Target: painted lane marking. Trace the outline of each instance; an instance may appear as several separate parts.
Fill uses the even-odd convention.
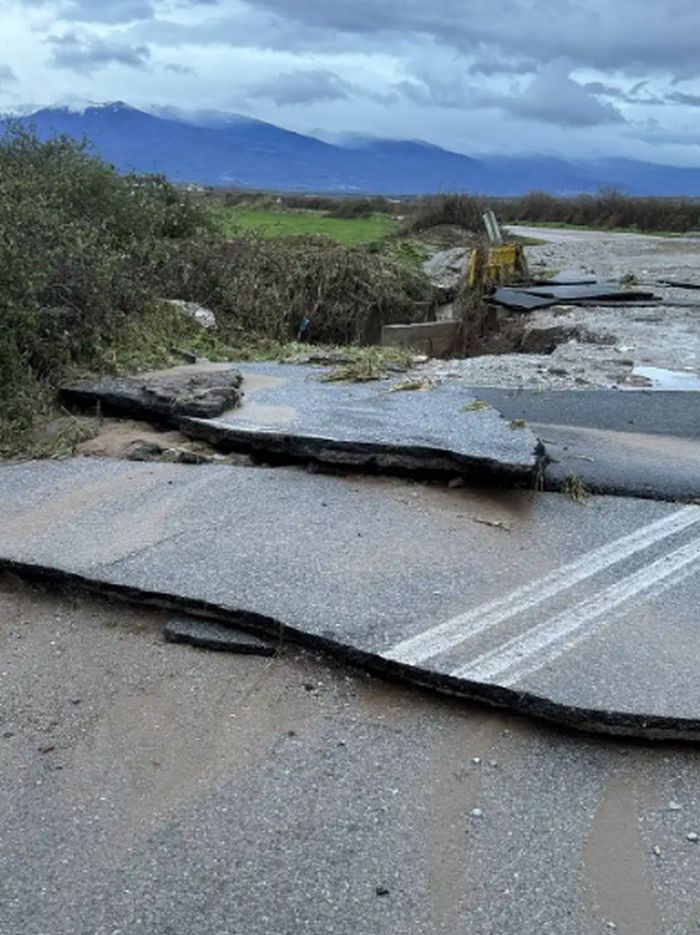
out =
[[[630,600],[642,595],[657,596],[700,569],[700,537],[646,565],[590,598],[540,624],[525,633],[482,655],[452,672],[453,676],[480,682],[496,682],[500,685],[512,685],[525,675],[554,661],[583,639],[606,624],[601,618]]]
[[[581,556],[577,559],[557,569],[540,579],[521,586],[504,596],[479,606],[397,644],[383,654],[387,658],[409,665],[415,665],[446,651],[518,614],[525,612],[575,585],[700,521],[700,507],[688,506]]]

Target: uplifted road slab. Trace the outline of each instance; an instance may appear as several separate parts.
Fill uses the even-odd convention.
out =
[[[0,468],[0,564],[16,571],[77,583],[108,593],[197,613],[332,651],[370,668],[444,690],[593,730],[645,736],[700,738],[700,687],[696,662],[700,648],[697,608],[700,602],[700,507],[601,497],[582,506],[553,493],[435,489],[386,478],[342,479],[297,471],[204,466],[152,465],[77,459]]]
[[[241,407],[214,419],[182,419],[180,429],[193,438],[207,441],[220,447],[294,457],[310,458],[339,464],[414,469],[443,470],[524,477],[534,474],[543,451],[534,434],[525,425],[504,420],[495,409],[478,404],[477,399],[461,386],[442,384],[431,388],[396,391],[408,378],[398,374],[394,379],[359,383],[331,383],[319,380],[328,370],[306,366],[256,363],[242,364],[244,401]]]
[[[228,364],[219,364],[206,361],[198,364],[184,365],[164,370],[147,372],[132,376],[103,377],[61,387],[60,394],[62,400],[69,405],[90,409],[100,408],[102,411],[176,424],[180,416],[214,417],[239,404],[242,378],[238,369]]]

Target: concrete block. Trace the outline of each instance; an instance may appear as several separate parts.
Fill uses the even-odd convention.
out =
[[[446,356],[458,334],[459,322],[453,321],[437,321],[412,324],[384,326],[382,330],[382,345],[394,347],[409,347],[433,357]]]

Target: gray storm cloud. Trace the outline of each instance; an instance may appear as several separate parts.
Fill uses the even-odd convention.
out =
[[[700,4],[693,0],[491,0],[249,0],[0,0],[0,33],[11,31],[15,38],[3,58],[7,73],[0,68],[0,96],[18,102],[27,88],[56,88],[56,98],[127,99],[134,104],[244,111],[301,130],[322,126],[332,134],[354,131],[425,139],[458,149],[536,147],[552,151],[579,149],[632,155],[650,146],[696,145],[693,123],[700,99],[700,57],[695,50],[700,29]],[[137,73],[148,74],[148,81],[136,81]]]

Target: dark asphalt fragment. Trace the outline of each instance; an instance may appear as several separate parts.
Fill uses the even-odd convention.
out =
[[[277,650],[275,646],[256,636],[217,622],[184,617],[180,617],[169,620],[164,629],[165,641],[176,643],[185,643],[199,648],[262,656],[273,656]]]

